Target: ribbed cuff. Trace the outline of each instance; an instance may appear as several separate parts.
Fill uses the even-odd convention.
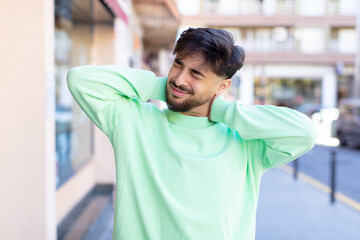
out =
[[[214,101],[211,107],[211,115],[210,117],[212,122],[222,122],[224,123],[226,108],[232,103],[226,100],[225,100],[223,96],[218,96]]]
[[[156,82],[153,90],[151,94],[150,99],[161,100],[161,101],[165,101],[165,93],[166,89],[167,77],[157,77],[156,80]]]

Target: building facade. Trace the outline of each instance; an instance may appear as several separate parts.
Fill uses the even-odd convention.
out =
[[[179,0],[179,8],[183,16],[181,26],[196,26],[222,28],[228,30],[235,36],[237,43],[245,49],[246,55],[245,67],[236,76],[234,89],[232,90],[234,98],[238,98],[246,104],[272,104],[301,109],[305,111],[321,107],[325,108],[336,107],[339,99],[352,97],[352,87],[354,83],[354,73],[355,55],[358,45],[355,26],[359,6],[359,2],[355,0],[245,0]],[[189,1],[193,7],[188,8]]]
[[[110,143],[104,134],[94,126],[74,101],[67,88],[66,79],[67,72],[71,67],[88,64],[100,65],[105,64],[114,64],[139,68],[148,68],[147,57],[150,52],[154,55],[160,56],[156,51],[167,51],[175,41],[179,15],[176,6],[172,0],[149,1],[113,0],[61,0],[45,1],[41,0],[25,1],[2,1],[0,11],[0,26],[1,30],[0,47],[0,67],[2,74],[0,82],[0,105],[2,110],[0,114],[0,195],[1,226],[0,239],[49,240],[60,239],[57,229],[78,204],[98,185],[114,186],[114,162],[112,149]],[[168,29],[168,34],[154,48],[155,41],[149,30],[144,24],[150,22],[162,23],[167,21],[173,23]],[[144,14],[142,10],[149,11],[149,7],[159,12]]]

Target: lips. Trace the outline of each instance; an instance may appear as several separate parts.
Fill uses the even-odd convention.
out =
[[[185,95],[189,93],[184,91],[183,91],[173,86],[171,86],[172,91],[173,95],[177,96],[178,97],[184,96]]]

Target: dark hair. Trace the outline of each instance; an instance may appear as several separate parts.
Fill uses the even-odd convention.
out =
[[[243,65],[245,57],[245,53],[242,47],[234,45],[234,40],[231,34],[225,30],[206,28],[189,28],[181,33],[180,37],[177,41],[173,53],[178,55],[176,56],[181,59],[192,55],[199,52],[204,58],[206,64],[209,65],[212,72],[219,76],[227,78],[231,78]]]

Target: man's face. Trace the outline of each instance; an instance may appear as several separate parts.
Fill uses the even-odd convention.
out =
[[[168,78],[166,94],[166,102],[170,110],[184,113],[191,111],[195,113],[203,112],[207,114],[211,100],[217,91],[222,80],[222,78],[213,73],[205,63],[203,58],[200,54],[196,54],[180,59],[176,57],[172,66],[168,74]]]

